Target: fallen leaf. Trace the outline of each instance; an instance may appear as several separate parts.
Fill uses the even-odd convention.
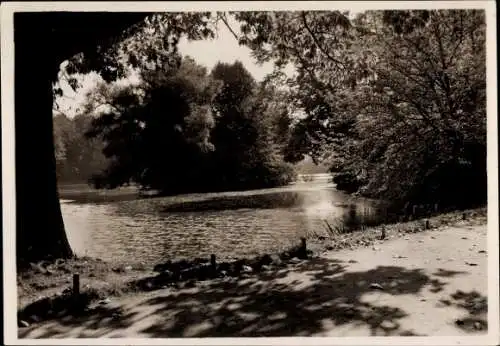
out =
[[[470,262],[465,262],[466,265],[472,266],[476,266],[479,264]]]

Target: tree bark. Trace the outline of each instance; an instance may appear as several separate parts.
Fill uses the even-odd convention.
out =
[[[58,196],[55,169],[55,157],[53,137],[53,124],[52,107],[53,103],[52,82],[57,76],[57,63],[54,59],[45,35],[34,33],[35,29],[29,34],[23,26],[30,23],[15,21],[15,120],[16,194],[16,232],[17,264],[19,268],[30,262],[53,258],[67,258],[73,255],[66,235]]]
[[[66,59],[79,52],[94,48],[98,44],[103,44],[110,38],[148,14],[142,13],[50,13],[15,13],[14,19],[15,73],[15,135],[16,191],[16,256],[18,269],[31,262],[47,259],[72,257],[73,253],[66,234],[58,196],[53,135],[53,98],[52,83],[56,80],[60,64]]]

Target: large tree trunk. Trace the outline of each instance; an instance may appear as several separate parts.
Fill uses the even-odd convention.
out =
[[[52,55],[46,36],[35,33],[39,28],[25,29],[24,25],[30,24],[16,21],[15,26],[15,92],[16,186],[17,260],[18,268],[28,262],[51,258],[66,258],[73,255],[65,232],[58,195],[56,182],[52,108],[53,104],[52,83],[57,73],[57,63]]]

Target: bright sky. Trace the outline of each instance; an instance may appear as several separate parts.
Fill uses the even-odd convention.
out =
[[[268,73],[272,72],[273,67],[271,62],[263,65],[257,65],[250,54],[250,49],[244,46],[239,46],[235,38],[225,25],[221,23],[218,34],[215,40],[196,41],[190,42],[183,38],[179,44],[179,51],[183,54],[192,56],[199,64],[204,65],[210,70],[218,61],[222,62],[231,63],[239,59],[256,80],[262,80]],[[239,33],[239,24],[233,19],[229,17],[229,24],[236,33]]]
[[[256,80],[261,81],[268,73],[272,72],[273,67],[272,63],[267,63],[263,65],[256,64],[250,53],[250,49],[244,46],[239,46],[235,38],[224,25],[220,25],[218,35],[214,40],[194,41],[189,42],[184,37],[179,44],[179,51],[184,55],[188,55],[194,58],[196,62],[207,67],[209,71],[218,62],[224,62],[231,63],[237,60],[241,61],[248,71],[253,75]],[[95,74],[91,74],[83,77],[81,81],[82,86],[75,94],[69,86],[63,84],[62,87],[66,97],[58,100],[58,104],[61,112],[65,113],[69,117],[73,117],[78,111],[79,105],[83,102],[85,93],[101,78]],[[230,25],[234,31],[239,32],[239,26],[234,20],[230,20]]]

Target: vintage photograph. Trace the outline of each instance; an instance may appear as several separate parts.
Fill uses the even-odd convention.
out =
[[[489,180],[494,172],[488,171],[488,121],[498,116],[487,108],[487,53],[497,45],[487,40],[487,1],[463,8],[416,8],[359,6],[325,9],[291,7],[278,9],[209,8],[181,11],[163,3],[164,10],[120,10],[119,3],[107,10],[12,11],[12,57],[15,148],[11,146],[15,171],[14,228],[4,226],[4,246],[13,256],[3,269],[12,268],[10,303],[16,307],[8,316],[21,343],[30,339],[118,338],[135,339],[305,337],[455,337],[487,336],[494,326],[488,325],[488,271],[489,253],[488,229],[495,228],[488,215]]]

